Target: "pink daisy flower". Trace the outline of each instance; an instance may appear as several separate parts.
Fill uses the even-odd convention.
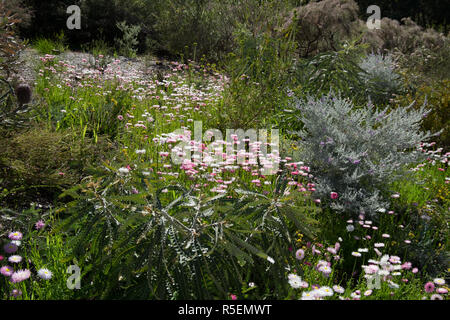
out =
[[[44,220],[38,220],[40,221],[36,222],[35,226],[37,230],[38,230],[42,229],[45,225],[46,224],[42,221]]]
[[[8,237],[10,238],[8,239],[15,240],[21,240],[23,236],[24,235],[20,232],[16,231],[15,232],[11,232]]]
[[[0,273],[5,276],[10,276],[12,275],[14,271],[12,267],[8,266],[2,266],[4,267],[0,268]]]
[[[300,249],[296,251],[296,259],[301,260],[304,258],[305,254],[304,250]]]
[[[433,282],[427,282],[424,287],[424,288],[427,293],[430,293],[434,292],[435,288],[435,286]]]
[[[436,292],[440,294],[444,294],[448,293],[448,290],[444,288],[438,288],[437,287]]]
[[[12,274],[10,280],[13,283],[17,283],[23,281],[27,279],[31,276],[31,274],[30,270],[26,269],[27,270],[20,270]]]
[[[22,257],[18,255],[12,255],[14,256],[10,256],[8,259],[9,262],[14,263],[20,263],[22,261]]]

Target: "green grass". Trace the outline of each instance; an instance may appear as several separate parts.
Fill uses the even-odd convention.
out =
[[[65,44],[64,35],[65,34],[61,33],[60,34],[56,36],[52,39],[53,38],[46,38],[44,37],[38,38],[32,42],[32,46],[42,55],[49,54],[55,55],[53,54],[58,54],[62,53],[67,50],[67,45]]]

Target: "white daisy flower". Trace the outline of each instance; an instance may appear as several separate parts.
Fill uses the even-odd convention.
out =
[[[323,296],[333,296],[334,292],[333,292],[332,288],[325,286],[322,287],[318,290],[321,291]]]
[[[38,275],[41,279],[47,280],[51,279],[53,274],[52,273],[51,271],[45,268],[43,268],[39,270],[38,271],[37,273]]]

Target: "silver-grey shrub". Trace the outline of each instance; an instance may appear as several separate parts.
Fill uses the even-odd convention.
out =
[[[387,104],[393,95],[400,92],[402,84],[400,75],[395,70],[395,64],[393,58],[389,55],[375,54],[371,54],[367,56],[360,62],[359,67],[364,71],[359,74],[365,88],[367,96],[376,104]]]
[[[303,125],[303,129],[296,133],[301,139],[299,143],[300,154],[305,162],[309,163],[316,180],[316,196],[320,197],[323,203],[330,203],[331,208],[352,215],[364,212],[368,215],[376,215],[376,210],[387,205],[383,200],[382,192],[388,183],[404,172],[403,167],[421,159],[421,155],[415,148],[419,143],[433,136],[430,132],[424,133],[420,131],[420,122],[427,112],[424,105],[416,110],[412,109],[413,105],[392,110],[376,108],[371,104],[361,108],[356,108],[349,99],[345,99],[332,92],[320,99],[309,97],[304,100],[296,100],[295,106],[300,112],[298,119]],[[334,200],[330,199],[330,192],[338,192],[338,198]]]

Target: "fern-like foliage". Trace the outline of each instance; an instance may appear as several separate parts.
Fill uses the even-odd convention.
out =
[[[231,289],[239,290],[246,274],[251,273],[257,275],[256,269],[265,268],[270,277],[261,280],[270,287],[283,284],[284,270],[276,265],[289,254],[288,247],[294,243],[291,236],[296,229],[311,237],[314,233],[314,221],[307,213],[318,209],[308,206],[299,194],[289,194],[287,182],[283,175],[279,177],[274,197],[270,197],[243,189],[236,189],[233,196],[220,195],[211,197],[194,194],[193,189],[187,189],[181,185],[157,187],[158,183],[136,173],[124,176],[116,174],[117,170],[109,168],[110,172],[102,174],[64,193],[62,197],[72,197],[73,201],[67,206],[66,213],[70,215],[61,226],[62,230],[74,233],[73,242],[69,243],[86,271],[86,277],[95,283],[95,289],[90,294],[97,298],[168,299],[200,299],[227,298]],[[127,190],[131,182],[141,184],[143,192],[134,195]]]

